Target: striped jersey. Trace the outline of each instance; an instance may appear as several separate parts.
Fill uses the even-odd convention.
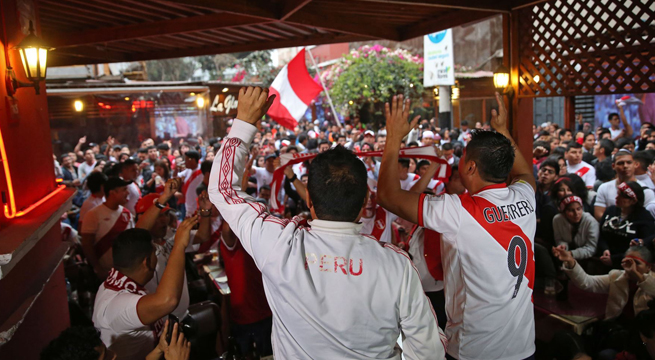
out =
[[[423,194],[419,203],[419,225],[441,233],[447,320],[446,335],[448,339],[448,354],[458,359],[492,359],[517,360],[526,358],[535,353],[534,319],[532,298],[534,278],[534,265],[533,242],[536,228],[535,205],[535,193],[532,187],[524,181],[519,181],[509,186],[502,184],[488,186],[473,194],[431,196]]]

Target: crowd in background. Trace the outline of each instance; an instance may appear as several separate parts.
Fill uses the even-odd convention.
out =
[[[566,300],[568,282],[585,291],[609,294],[603,326],[596,326],[593,334],[583,339],[574,334],[557,334],[554,357],[572,359],[585,352],[601,359],[655,358],[654,310],[651,302],[655,296],[655,279],[651,269],[654,260],[652,240],[655,235],[655,126],[646,122],[638,129],[630,128],[619,103],[618,112],[609,116],[610,128],[594,128],[578,115],[574,129],[559,128],[556,124],[545,123],[534,127],[533,165],[537,186],[536,200],[537,230],[535,240],[536,288]],[[55,172],[64,184],[77,189],[74,208],[62,222],[62,235],[79,245],[80,253],[101,281],[114,273],[117,263],[102,246],[104,238],[119,241],[121,231],[136,227],[148,232],[162,255],[148,292],[157,294],[165,276],[163,263],[170,265],[182,220],[193,219],[195,229],[181,229],[191,235],[184,245],[185,252],[197,253],[218,249],[233,293],[230,315],[232,341],[245,353],[253,348],[270,355],[271,313],[264,295],[260,274],[216,209],[207,199],[206,192],[214,157],[223,142],[221,138],[162,141],[144,140],[138,149],[119,144],[111,136],[100,145],[82,137],[72,152],[63,154],[55,159]],[[280,166],[279,155],[290,153],[321,153],[339,145],[355,152],[383,151],[386,139],[386,129],[372,130],[353,117],[342,126],[303,121],[292,131],[264,121],[254,140],[242,187],[264,205],[270,206],[272,196],[282,199],[284,211],[275,216],[290,218],[297,215],[311,219],[304,188],[311,160],[287,168],[284,187],[276,194],[270,193],[274,171]],[[449,181],[418,181],[423,177],[433,178],[438,166],[422,159],[400,159],[398,166],[403,189],[436,194],[458,194],[466,191],[458,181],[457,168],[472,131],[490,129],[489,124],[463,122],[455,129],[439,128],[436,121],[424,119],[405,139],[404,148],[433,146],[453,170]],[[390,242],[407,250],[418,261],[411,239],[417,226],[382,210],[372,195],[362,219],[363,229],[381,242]],[[374,189],[379,174],[380,157],[361,156]],[[184,317],[191,302],[187,289],[173,306],[179,318]],[[430,297],[436,312],[444,319],[443,304]],[[387,226],[377,232],[375,225],[383,217]],[[96,328],[100,320],[96,310],[90,309]],[[234,294],[258,301],[239,302]],[[439,286],[426,289],[426,293],[440,292]],[[88,343],[91,348],[103,343],[95,340]],[[68,335],[93,337],[94,333]],[[423,275],[434,275],[418,266]],[[101,328],[101,337],[107,346],[105,334]],[[164,345],[160,355],[170,352]],[[124,240],[131,245],[137,240]],[[223,346],[231,351],[231,343]],[[440,283],[435,276],[431,283]]]

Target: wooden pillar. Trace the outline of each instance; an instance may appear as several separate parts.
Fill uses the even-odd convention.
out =
[[[518,87],[520,79],[519,68],[519,15],[517,11],[513,11],[512,14],[503,14],[503,43],[504,47],[503,52],[504,56],[503,59],[504,65],[510,69],[510,80],[512,88],[512,95],[509,96],[509,124],[512,135],[524,157],[527,159],[532,159],[533,136],[532,132],[533,118],[533,98],[519,98]]]
[[[573,96],[566,96],[564,104],[564,126],[566,129],[575,130],[576,126],[575,121],[575,104]],[[575,137],[575,132],[574,135]]]

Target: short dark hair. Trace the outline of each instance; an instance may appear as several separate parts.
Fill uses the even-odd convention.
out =
[[[159,150],[170,150],[170,146],[166,143],[162,143],[160,144],[159,144],[155,147]]]
[[[629,138],[625,138],[625,137],[617,140],[616,145],[617,148],[620,149],[627,145],[633,144],[633,140]]]
[[[341,146],[332,149],[318,155],[309,166],[308,189],[315,213],[319,219],[334,221],[345,221],[352,222],[356,220],[364,203],[368,189],[366,169],[364,163],[360,160],[350,151]]]
[[[320,146],[325,144],[330,145],[330,143],[326,140],[322,140],[319,142],[317,147],[321,147]]]
[[[604,155],[607,157],[611,156],[615,148],[615,145],[613,141],[609,139],[603,139],[599,141],[599,146],[601,151],[603,151]]]
[[[201,172],[203,175],[211,172],[213,162],[208,160],[206,160],[201,163]]]
[[[430,161],[426,160],[421,160],[417,163],[416,170],[417,170],[424,166],[428,166],[430,165]]]
[[[414,146],[418,147],[418,143],[416,141],[412,141],[410,142],[405,146],[410,147]]]
[[[454,147],[453,144],[448,142],[449,143],[444,143],[442,146],[442,150],[447,150],[445,151],[453,150]]]
[[[551,136],[551,134],[546,130],[542,130],[538,133],[538,137],[545,136]]]
[[[155,149],[156,151],[156,147],[152,145],[150,147],[149,145],[146,149],[146,153],[147,152],[152,149]]]
[[[615,118],[615,116],[620,118],[618,113],[610,113],[608,116],[608,121],[612,119],[614,116]]]
[[[260,187],[259,190],[259,191],[263,190],[267,190],[271,191],[271,189],[269,185],[264,185]]]
[[[146,148],[139,148],[138,151],[138,153],[147,153],[148,151],[148,149]]]
[[[461,126],[469,126],[469,124],[467,120],[465,120],[461,122],[460,125]]]
[[[101,355],[95,348],[103,344],[100,336],[100,332],[92,326],[74,326],[64,330],[41,351],[40,360],[84,360],[97,359]]]
[[[150,257],[154,249],[152,242],[152,236],[148,230],[137,228],[122,231],[114,241],[112,247],[113,263],[113,267],[120,271],[133,269],[145,259]]]
[[[486,181],[496,183],[502,183],[506,180],[513,166],[515,155],[515,151],[510,140],[501,134],[493,131],[478,131],[472,131],[472,137],[466,147],[466,161],[471,160],[475,162],[482,178]]]
[[[190,150],[186,152],[185,151],[184,156],[188,157],[197,161],[197,162],[200,161],[200,155],[197,151],[193,150]]]
[[[584,135],[583,139],[586,140],[589,135],[594,136],[594,140],[596,136],[595,135],[593,132],[588,132],[585,134]]]
[[[561,139],[562,137],[563,136],[568,133],[572,133],[572,131],[568,129],[562,129],[559,131],[558,138]]]
[[[65,153],[61,155],[60,158],[63,163],[63,160],[71,156],[67,153]]]
[[[119,172],[121,172],[126,168],[130,166],[136,165],[138,164],[137,161],[131,158],[128,158],[123,162],[119,164],[116,165],[119,166]]]
[[[600,137],[598,138],[602,138],[604,134],[610,134],[611,137],[611,132],[610,130],[606,128],[602,128],[599,132],[598,136]]]
[[[572,149],[582,149],[582,145],[574,141],[568,143],[566,148],[566,152],[568,152]]]
[[[96,193],[102,190],[102,187],[108,179],[107,175],[101,172],[93,172],[87,176],[85,180],[88,188],[91,193]]]
[[[407,158],[400,158],[399,157],[398,162],[403,168],[408,168],[410,164],[410,160]]]
[[[644,171],[648,171],[648,166],[653,163],[653,158],[649,152],[647,151],[637,151],[633,153],[633,155],[634,161],[639,163],[639,167]]]
[[[542,162],[539,167],[539,169],[541,169],[545,167],[550,167],[554,169],[556,175],[559,175],[560,167],[558,161],[552,158],[548,158]]]

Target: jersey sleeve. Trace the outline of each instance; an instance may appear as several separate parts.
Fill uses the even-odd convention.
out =
[[[590,166],[589,165],[589,170],[584,178],[586,186],[589,188],[593,188],[595,184],[596,180],[596,171],[594,167]]]
[[[516,192],[517,193],[521,194],[522,200],[528,201],[534,210],[536,207],[536,197],[534,188],[524,180],[518,180],[511,184],[508,188]]]
[[[405,359],[444,359],[445,357],[447,342],[446,337],[438,325],[436,315],[426,295],[424,295],[418,272],[408,257],[403,275],[401,296],[399,305],[401,330],[404,336],[403,343],[403,351]]]
[[[462,205],[458,196],[452,195],[440,195],[438,196],[422,194],[419,200],[418,219],[418,225],[440,233],[444,235],[452,235],[458,232],[461,219],[461,213]]]
[[[106,310],[105,314],[113,314],[113,318],[108,319],[111,325],[112,330],[117,331],[126,331],[140,328],[149,324],[144,324],[139,318],[137,310],[137,304],[144,295],[139,295],[125,292],[121,292],[109,303]]]
[[[241,181],[249,154],[249,146],[257,130],[254,126],[237,119],[223,145],[215,157],[211,172],[208,189],[210,199],[238,238],[246,251],[253,259],[261,271],[268,255],[274,251],[281,238],[280,234],[286,229],[288,224],[296,224],[295,221],[284,220],[276,218],[268,213],[265,206],[241,190]]]

